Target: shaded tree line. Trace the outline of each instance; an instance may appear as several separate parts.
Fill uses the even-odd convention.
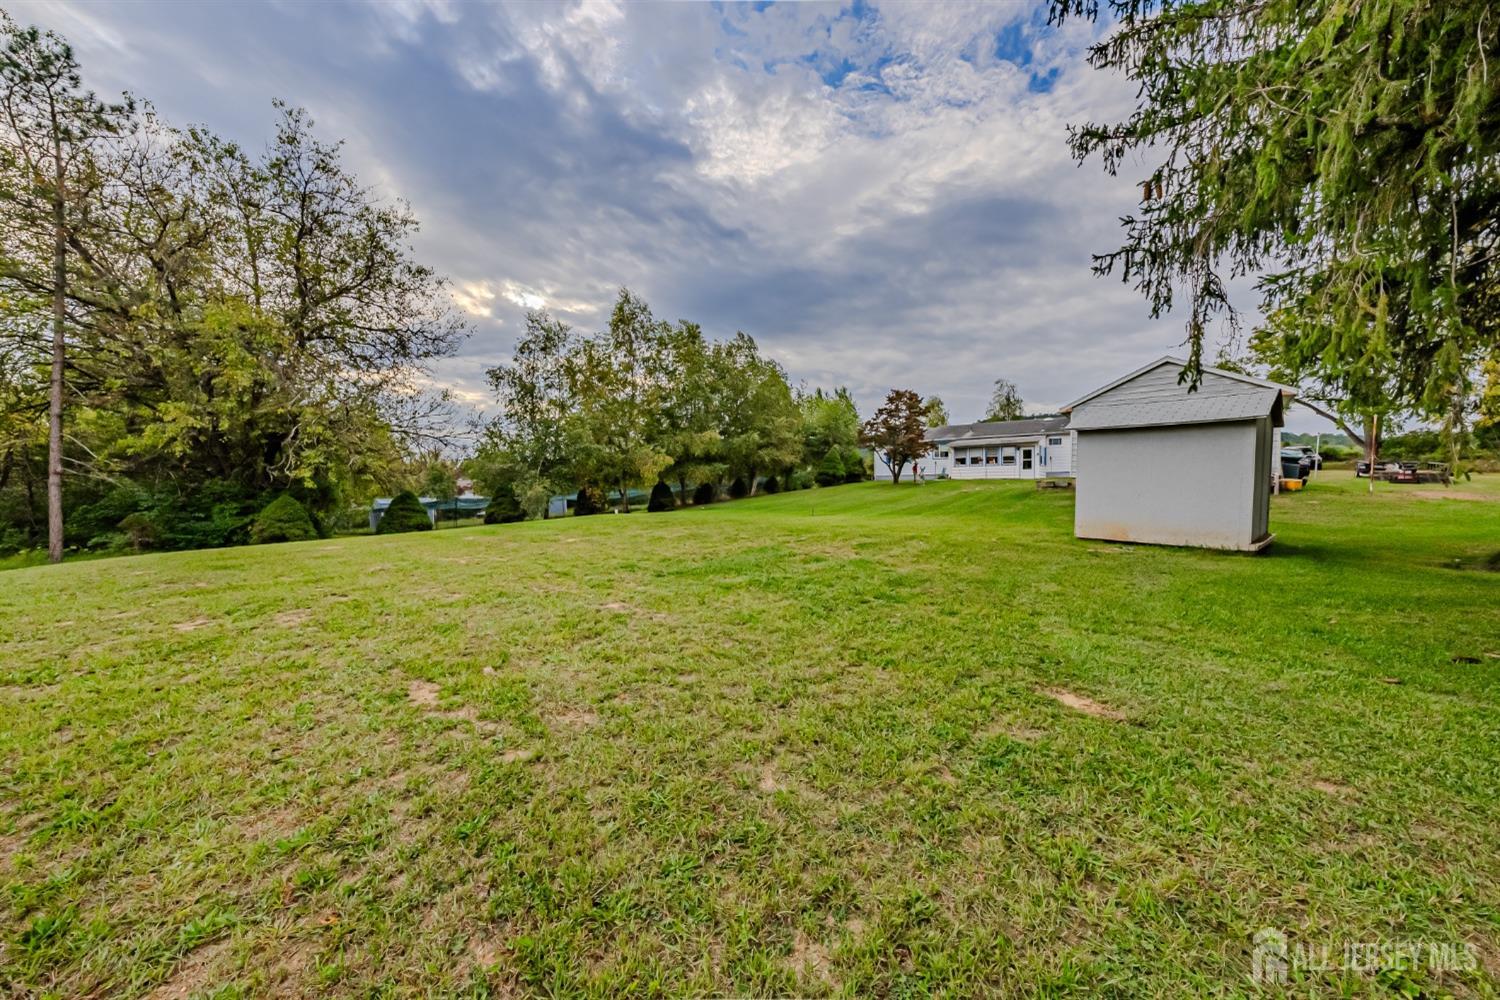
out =
[[[319,140],[306,113],[278,103],[278,127],[265,149],[250,152],[202,127],[174,128],[131,97],[107,103],[83,88],[72,51],[57,35],[19,26],[0,11],[0,548],[47,544],[54,560],[65,548],[122,544],[192,547],[249,541],[255,515],[284,493],[293,496],[324,532],[351,496],[367,492],[402,467],[415,447],[446,424],[446,399],[424,389],[428,364],[454,350],[462,333],[440,277],[414,260],[408,244],[418,225],[407,205],[376,198],[343,164],[339,145]]]
[[[640,297],[622,288],[604,331],[582,334],[543,311],[531,312],[510,361],[487,371],[498,409],[472,466],[489,494],[533,517],[543,516],[550,496],[577,492],[575,512],[593,513],[614,504],[629,512],[632,491],[652,488],[655,509],[688,501],[711,502],[726,492],[738,496],[811,484],[813,473],[834,455],[843,479],[866,478],[864,461],[858,450],[860,420],[847,389],[794,391],[780,365],[762,354],[754,340],[742,332],[725,341],[710,341],[695,322],[659,320]]]

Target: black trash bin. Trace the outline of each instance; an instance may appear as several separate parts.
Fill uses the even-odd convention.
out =
[[[1282,449],[1281,457],[1282,478],[1305,480],[1310,476],[1312,462],[1310,458],[1299,451],[1291,449]]]

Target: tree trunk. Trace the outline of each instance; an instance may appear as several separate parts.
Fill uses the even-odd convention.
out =
[[[1366,426],[1367,431],[1365,444],[1368,475],[1368,491],[1373,493],[1375,480],[1379,430],[1379,414],[1371,414],[1367,417]]]
[[[628,491],[626,485],[625,480],[621,479],[619,486],[623,512],[628,514],[630,511],[628,495]]]
[[[752,467],[747,473],[747,498],[755,496],[755,487],[757,475],[757,470]]]
[[[59,563],[63,556],[62,461],[62,431],[64,394],[66,246],[64,207],[59,191],[53,206],[54,224],[53,296],[53,333],[49,415],[47,513],[49,561]]]
[[[688,493],[686,487],[686,480],[684,476],[679,476],[678,481],[679,489],[675,505],[681,507],[687,505],[688,499]]]

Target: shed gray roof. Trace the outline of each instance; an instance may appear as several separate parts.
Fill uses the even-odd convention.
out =
[[[996,421],[949,425],[931,429],[926,434],[926,440],[936,443],[957,443],[1016,438],[1035,438],[1044,434],[1062,431],[1068,426],[1068,418],[1063,416],[1005,421]]]
[[[1200,386],[1190,393],[1188,385],[1178,381],[1187,362],[1166,356],[1086,396],[1067,407],[1073,430],[1092,430],[1246,420],[1270,416],[1274,426],[1282,426],[1283,396],[1290,397],[1294,390],[1276,383],[1215,368],[1205,368]]]

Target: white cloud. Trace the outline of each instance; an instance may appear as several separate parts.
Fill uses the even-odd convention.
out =
[[[324,135],[346,139],[346,156],[364,181],[409,201],[423,222],[418,255],[454,279],[453,300],[473,320],[473,337],[435,376],[474,403],[486,396],[482,370],[507,354],[527,309],[544,308],[588,330],[603,322],[616,288],[628,284],[667,318],[699,319],[715,337],[746,329],[799,380],[849,384],[866,410],[893,384],[944,395],[959,418],[981,407],[995,376],[1012,377],[1033,400],[1065,400],[1178,344],[1182,326],[1175,317],[1153,322],[1131,289],[1089,274],[1090,255],[1118,243],[1116,218],[1134,205],[1133,176],[1112,181],[1094,164],[1076,168],[1065,145],[1067,123],[1121,115],[1133,92],[1083,64],[1081,48],[1098,30],[1076,21],[1059,32],[1021,4],[898,4],[862,11],[826,4],[747,5],[576,3],[492,7],[406,0],[369,6],[24,5],[17,14],[72,34],[91,80],[124,81],[176,121],[203,121],[256,148],[270,131],[272,95],[312,108]]]

